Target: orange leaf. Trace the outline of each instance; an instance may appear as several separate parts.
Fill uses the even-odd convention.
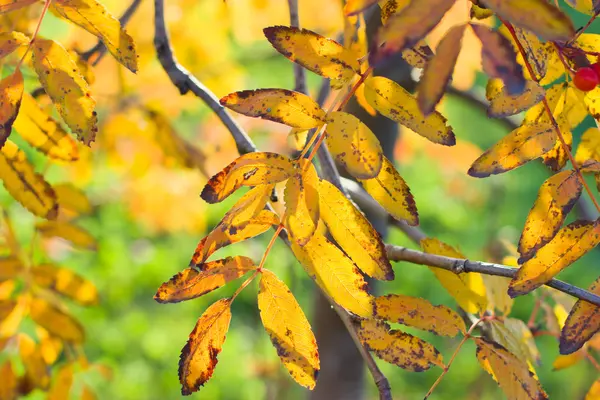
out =
[[[45,221],[36,224],[36,229],[45,237],[59,237],[69,241],[74,245],[81,248],[91,250],[97,249],[97,244],[95,238],[86,230],[80,227],[64,221]]]
[[[315,232],[320,218],[318,186],[319,186],[319,179],[316,171],[312,163],[305,159],[299,159],[296,172],[288,181],[285,188],[284,198],[286,209],[284,224],[290,235],[290,238],[301,246],[303,246],[308,242]]]
[[[28,44],[30,39],[27,36],[20,32],[13,31],[11,32],[6,32],[0,33],[0,59],[5,57],[10,54],[14,51],[20,46]],[[2,5],[0,0],[0,12],[2,12]]]
[[[600,308],[583,300],[578,300],[570,312],[562,329],[560,337],[560,344],[559,348],[561,354],[571,354],[582,348],[585,343],[600,329]],[[596,295],[600,295],[600,277],[592,284],[588,290]]]
[[[30,271],[34,282],[39,286],[50,289],[60,294],[68,297],[83,305],[93,305],[98,304],[99,299],[97,290],[93,283],[80,276],[68,269],[55,266],[51,264],[41,264],[31,267]]]
[[[0,0],[0,13],[4,13],[28,6],[37,2],[39,1],[37,0]]]
[[[24,334],[18,335],[19,341],[19,354],[25,368],[25,377],[26,385],[32,388],[39,388],[43,390],[48,390],[50,383],[50,372],[49,367],[45,362],[42,356],[40,349],[36,344],[32,338]]]
[[[43,299],[33,298],[30,303],[30,315],[34,322],[35,322],[52,334],[66,341],[77,343],[82,343],[84,339],[84,330],[80,323],[70,315]]]

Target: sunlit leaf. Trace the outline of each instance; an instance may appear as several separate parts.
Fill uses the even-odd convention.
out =
[[[594,128],[589,128],[582,134],[580,143],[577,148],[575,159],[577,163],[582,164],[590,160],[600,161],[600,129],[593,127]]]
[[[584,400],[596,400],[600,399],[600,379],[597,379],[592,385],[586,394],[586,395]]]
[[[532,81],[526,81],[524,90],[521,94],[513,95],[508,94],[503,86],[500,92],[490,97],[490,105],[487,111],[488,116],[495,118],[501,118],[516,114],[523,111],[527,110],[541,101],[544,97],[545,91],[540,85]]]
[[[319,179],[313,164],[305,159],[299,159],[298,166],[296,172],[288,181],[285,188],[284,198],[286,209],[284,224],[290,235],[290,238],[301,246],[303,246],[311,239],[317,228],[320,217],[319,196],[318,192],[319,184]]]
[[[50,289],[62,295],[66,296],[83,305],[93,305],[98,303],[99,299],[97,290],[93,283],[80,276],[68,269],[55,266],[51,264],[42,264],[31,267],[31,272],[34,282],[39,286]]]
[[[19,346],[19,354],[25,368],[25,375],[24,377],[29,385],[33,388],[39,388],[43,390],[47,390],[50,384],[50,371],[49,367],[45,362],[39,348],[33,339],[23,333],[18,336]]]
[[[182,350],[179,365],[179,377],[182,388],[182,395],[188,395],[199,390],[211,377],[218,361],[217,357],[221,350],[228,330],[231,318],[231,312],[230,307],[231,303],[229,299],[221,299],[209,307],[199,319],[193,331],[190,333],[188,341]]]
[[[434,58],[434,53],[425,41],[421,41],[411,48],[408,48],[402,51],[402,58],[410,65],[415,68],[419,68],[424,69],[427,63]]]
[[[69,241],[76,246],[85,249],[94,250],[98,247],[95,239],[89,232],[82,228],[68,222],[60,221],[46,221],[36,224],[36,229],[45,237],[51,238],[52,237],[59,237]]]
[[[52,334],[66,341],[77,343],[82,343],[84,339],[84,330],[80,323],[64,311],[43,299],[35,298],[30,301],[30,315],[34,322],[35,322]]]
[[[86,194],[80,189],[69,183],[63,183],[52,186],[57,196],[58,202],[61,209],[67,209],[78,214],[89,214],[92,210],[92,206]]]
[[[344,13],[347,15],[353,15],[363,11],[370,6],[375,4],[380,0],[348,0],[344,7]]]
[[[37,2],[39,1],[37,0],[0,0],[0,13],[5,13],[11,11],[16,10],[20,8],[28,6]]]
[[[13,124],[19,112],[24,88],[24,83],[22,74],[19,68],[14,73],[6,77],[0,81],[0,147],[4,146],[5,143],[11,133]]]
[[[583,300],[578,300],[570,312],[561,331],[559,348],[561,354],[571,354],[582,348],[585,343],[597,332],[600,330],[600,307],[591,304]],[[596,295],[600,295],[600,277],[592,284],[588,290]]]
[[[575,365],[585,358],[586,350],[581,348],[580,350],[568,355],[558,355],[552,364],[552,370],[555,371],[566,369]]]
[[[0,59],[5,57],[10,54],[14,51],[20,46],[28,44],[30,39],[21,32],[13,31],[11,32],[4,32],[0,33]],[[2,1],[0,1],[0,12],[2,12]]]

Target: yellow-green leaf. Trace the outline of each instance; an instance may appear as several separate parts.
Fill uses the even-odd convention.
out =
[[[324,123],[325,116],[325,112],[316,102],[306,95],[301,93],[284,89],[258,89],[256,90],[249,90],[232,93],[220,99],[220,104],[239,113],[252,117],[257,117],[281,123],[294,128],[308,129],[318,127]]]
[[[24,88],[24,83],[22,74],[19,68],[14,73],[6,77],[0,81],[0,147],[3,146],[10,135],[12,130],[12,126],[19,112]]]
[[[45,237],[59,237],[69,241],[74,245],[83,249],[94,250],[98,247],[95,238],[86,230],[80,227],[64,221],[46,221],[36,224],[36,229]]]
[[[222,299],[210,306],[199,319],[193,331],[190,333],[188,341],[182,350],[179,365],[179,377],[182,388],[182,395],[188,395],[196,391],[209,380],[212,375],[218,361],[217,357],[221,350],[224,343],[231,319],[231,312],[230,308],[231,302],[229,299]]]
[[[442,355],[434,346],[419,338],[398,330],[391,330],[390,326],[382,321],[370,319],[363,319],[361,323],[358,333],[360,340],[367,349],[374,352],[377,356],[385,361],[396,365],[406,370],[417,372],[421,372],[427,370],[434,365],[444,368]]]
[[[95,0],[56,0],[51,3],[52,10],[61,16],[69,20],[99,38],[104,44],[108,50],[120,63],[133,72],[137,72],[137,56],[133,39],[125,32],[120,23],[102,4]]]
[[[97,130],[97,116],[94,110],[96,102],[91,96],[88,84],[81,74],[77,66],[67,51],[58,43],[51,40],[42,39],[38,37],[32,47],[33,57],[33,64],[43,88],[52,100],[57,110],[63,119],[71,129],[87,145],[94,141]]]
[[[333,112],[327,115],[327,126],[326,130],[328,147],[337,162],[345,168],[347,172],[357,179],[368,179],[376,177],[381,169],[383,158],[383,151],[379,141],[372,131],[361,121],[353,115],[343,112]]]
[[[30,39],[27,36],[20,32],[13,31],[11,32],[4,32],[0,33],[0,59],[5,57],[10,54],[14,51],[20,46],[28,44]],[[2,6],[0,1],[0,12],[2,12]]]
[[[561,354],[571,354],[582,348],[585,343],[600,329],[600,308],[583,300],[578,300],[570,312],[562,329],[560,337],[560,344],[559,348]],[[592,294],[600,295],[600,277],[588,289]]]
[[[544,99],[545,91],[537,82],[527,80],[525,84],[525,88],[521,94],[513,95],[508,94],[503,86],[498,93],[490,97],[490,104],[486,114],[493,118],[501,118],[516,114],[523,111],[527,110]]]
[[[409,128],[422,136],[435,143],[451,146],[456,144],[456,140],[454,134],[450,126],[446,125],[446,118],[436,111],[427,116],[423,115],[419,108],[416,98],[395,82],[385,77],[369,77],[365,83],[365,96],[368,102],[378,111],[383,115]]]
[[[358,267],[362,271],[369,276],[382,280],[394,280],[393,270],[386,254],[382,238],[365,217],[334,185],[322,179],[319,184],[320,215],[327,226],[333,238]]]
[[[45,329],[50,333],[66,341],[77,343],[82,343],[84,340],[84,330],[80,323],[71,316],[61,309],[45,300],[37,298],[33,298],[30,302],[30,315],[33,321]]]
[[[513,297],[527,293],[546,283],[560,272],[596,246],[600,241],[600,220],[595,221],[576,221],[561,229],[552,240],[538,251],[535,256],[523,264],[510,284],[509,295]]]
[[[312,163],[305,159],[300,159],[295,174],[288,181],[285,188],[284,198],[286,209],[284,224],[290,235],[290,238],[301,246],[304,246],[310,239],[316,231],[320,217],[319,200],[318,187],[319,189],[319,179],[316,171]]]
[[[258,297],[258,305],[262,322],[282,362],[297,383],[312,390],[316,384],[316,380],[320,365],[317,343],[309,323],[296,299],[286,285],[271,272],[263,269],[260,283]]]
[[[68,297],[83,305],[91,305],[98,304],[99,299],[98,292],[93,283],[78,275],[66,268],[59,267],[49,264],[41,264],[31,267],[30,271],[34,282],[39,286],[50,289],[60,294]]]

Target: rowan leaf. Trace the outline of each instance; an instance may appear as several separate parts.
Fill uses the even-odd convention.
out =
[[[292,161],[287,157],[276,153],[262,152],[255,152],[242,155],[210,179],[204,188],[201,194],[202,199],[209,203],[216,203],[222,201],[235,191],[242,186],[255,186],[265,184],[272,184],[286,180],[296,172]]]
[[[392,163],[385,157],[383,157],[383,163],[378,175],[375,178],[359,181],[368,193],[391,215],[398,220],[404,220],[410,225],[418,225],[419,221],[415,202],[409,188]]]
[[[472,23],[471,27],[482,43],[482,66],[484,71],[489,77],[502,79],[504,83],[506,92],[513,97],[524,92],[526,82],[524,77],[522,68],[516,61],[516,55],[508,39],[486,26]]]
[[[451,78],[461,49],[462,39],[467,25],[456,25],[449,29],[438,45],[435,56],[427,63],[418,85],[418,93],[417,98],[420,109],[424,115],[429,115],[434,109],[442,97]]]
[[[0,282],[3,281],[15,278],[23,271],[24,267],[21,261],[18,257],[13,256],[4,257],[0,258]]]
[[[302,247],[292,241],[292,250],[307,272],[317,283],[334,301],[347,310],[359,316],[366,317],[373,317],[373,298],[368,292],[367,284],[360,272],[348,256],[321,234],[316,232],[306,245]]]
[[[505,348],[519,359],[532,365],[539,362],[539,354],[532,334],[528,327],[520,320],[509,318],[502,320],[493,320],[489,322],[488,327],[490,335],[490,339],[499,344]]]
[[[385,3],[382,1],[380,1],[380,5],[381,11],[380,10],[382,24],[385,25],[387,21],[392,15],[400,13],[404,8],[409,5],[412,0],[386,0]]]
[[[13,52],[18,48],[23,45],[28,44],[30,40],[27,36],[20,32],[14,31],[10,32],[4,32],[0,33],[0,60]],[[0,1],[0,14],[2,11],[2,1]]]
[[[0,13],[4,13],[22,8],[28,6],[37,2],[39,0],[0,0]],[[0,398],[4,399],[5,398],[1,397]]]
[[[230,308],[231,302],[229,299],[221,299],[209,307],[199,319],[193,331],[190,333],[188,341],[182,350],[179,365],[179,377],[182,388],[182,395],[188,395],[199,390],[211,377],[218,361],[217,357],[221,350],[224,343],[231,319],[231,312]]]
[[[583,400],[596,400],[600,399],[600,378],[595,381],[594,382],[586,394],[585,399]]]
[[[353,78],[360,69],[355,53],[337,42],[309,30],[284,26],[273,26],[263,29],[265,36],[277,51],[292,61],[319,75],[341,83],[346,82]]]
[[[368,179],[376,177],[380,172],[383,160],[383,152],[380,142],[371,130],[359,119],[353,115],[343,112],[333,112],[328,114],[326,131],[327,135],[327,144],[328,148],[338,163],[343,166],[349,174],[358,179]]]
[[[29,163],[24,152],[17,147],[12,141],[7,140],[0,152],[0,176],[6,189],[13,197],[33,214],[48,219],[53,219],[57,217],[58,207],[56,195],[52,188],[45,180],[42,175],[35,172],[33,165]]]
[[[18,377],[12,367],[11,359],[6,359],[0,366],[0,376],[2,376],[2,379],[0,379],[0,399],[5,400],[10,400],[17,399],[19,394],[18,387],[19,382]],[[0,12],[4,12],[2,8],[2,3],[0,3]],[[12,1],[10,0],[3,0],[6,1]]]
[[[585,358],[586,351],[585,349],[581,349],[574,353],[566,355],[558,355],[552,364],[552,370],[555,371],[566,369],[575,365]]]
[[[576,173],[570,169],[554,175],[545,181],[539,191],[538,196],[527,218],[519,243],[518,251],[521,256],[518,261],[520,265],[534,256],[538,250],[550,241],[560,229],[566,217],[573,207],[581,194],[583,186]]]
[[[320,367],[320,363],[317,343],[309,323],[296,299],[286,285],[271,272],[263,269],[260,283],[258,297],[258,305],[262,322],[282,362],[297,383],[312,390],[315,386],[317,377]]]
[[[84,341],[84,330],[80,323],[67,313],[56,306],[42,299],[34,298],[30,302],[30,316],[32,320],[53,335],[58,337],[68,342],[81,343]]]
[[[82,305],[93,305],[98,304],[99,300],[98,292],[93,283],[68,269],[55,266],[51,264],[42,264],[31,267],[30,272],[34,282],[39,286],[52,290],[60,294],[70,298]]]
[[[499,344],[480,338],[473,338],[477,346],[476,354],[478,359],[484,370],[492,375],[509,399],[513,400],[526,399],[536,399],[540,400],[548,398],[547,394],[542,389],[534,374],[530,371],[527,364],[519,359]]]
[[[285,188],[284,198],[286,209],[284,224],[289,233],[291,239],[301,246],[306,245],[316,231],[320,217],[319,200],[319,179],[316,171],[312,163],[305,159],[300,159],[297,166],[296,173],[290,177]]]
[[[368,102],[378,111],[383,115],[409,128],[422,136],[435,143],[450,146],[455,145],[456,141],[454,134],[450,126],[446,125],[446,118],[436,111],[425,117],[419,108],[416,98],[395,82],[385,77],[369,77],[365,82],[365,96]]]
[[[0,82],[0,148],[3,146],[10,135],[12,130],[12,126],[19,112],[23,95],[24,85],[23,77],[19,68],[14,73],[4,78]]]
[[[526,294],[549,281],[561,271],[595,247],[600,241],[600,220],[594,221],[576,221],[561,229],[554,238],[537,252],[535,256],[523,264],[510,284],[508,293],[511,297]]]
[[[92,206],[88,198],[84,192],[70,183],[62,183],[52,186],[55,192],[58,200],[58,203],[61,209],[67,209],[74,212],[79,215],[88,214],[92,212]]]
[[[551,124],[545,122],[523,125],[517,128],[503,138],[489,149],[482,154],[478,159],[474,161],[468,172],[470,176],[481,178],[506,172],[516,168],[528,162],[540,157],[554,147],[557,139],[557,134],[555,129]]]
[[[58,371],[55,381],[48,393],[46,400],[60,400],[69,399],[72,386],[73,382],[73,373],[74,375],[73,366],[70,362],[61,367]]]
[[[575,352],[582,348],[585,343],[594,336],[594,334],[600,330],[600,307],[594,305],[583,300],[578,300],[573,307],[570,312],[561,331],[559,349],[561,354],[570,354]],[[588,291],[596,295],[600,294],[600,277],[589,287]]]
[[[583,164],[590,160],[600,161],[600,129],[596,128],[589,128],[582,134],[580,143],[577,148],[575,159],[578,164]]]
[[[484,311],[487,303],[485,286],[481,275],[474,273],[462,273],[458,274],[439,268],[429,267],[441,284],[457,302],[459,306],[469,313],[479,313]],[[435,254],[443,256],[465,259],[464,255],[450,246],[434,238],[426,238],[421,241],[421,246],[426,253]]]
[[[550,3],[544,0],[484,0],[482,3],[488,8],[494,11],[499,17],[509,21],[515,25],[528,30],[536,34],[541,38],[546,40],[567,41],[573,36],[575,32],[570,18],[564,13]]]
[[[490,105],[487,111],[488,116],[494,118],[502,118],[516,114],[529,109],[533,106],[538,103],[544,98],[545,91],[537,82],[527,80],[525,84],[525,88],[521,94],[513,95],[508,94],[503,86],[498,93],[490,97]]]
[[[220,99],[220,104],[232,110],[250,117],[257,117],[281,123],[294,128],[308,129],[317,127],[323,124],[326,114],[324,110],[313,100],[308,96],[301,93],[284,89],[258,89],[256,90],[249,90],[232,93]]]
[[[344,11],[345,15],[349,16],[357,14],[363,11],[369,7],[377,3],[380,0],[348,0],[344,6]]]
[[[420,68],[422,69],[426,67],[427,63],[433,59],[435,54],[425,41],[421,40],[416,45],[411,48],[404,49],[402,52],[402,58],[410,65],[415,68]]]
[[[51,40],[42,39],[38,37],[32,47],[33,59],[33,64],[43,88],[52,100],[57,110],[63,119],[71,129],[88,146],[94,141],[97,130],[97,118],[95,110],[96,101],[91,97],[88,84],[81,74],[77,66],[67,51],[58,43]]]
[[[394,273],[385,251],[385,247],[381,237],[365,217],[334,185],[322,179],[319,183],[320,214],[334,240],[352,260],[360,270],[369,276],[381,280],[394,280]]]
[[[239,278],[248,272],[258,268],[250,258],[241,256],[236,256],[200,264],[195,267],[188,268],[174,275],[169,281],[162,284],[153,298],[160,303],[174,303],[199,297],[223,286],[229,282]]]
[[[35,388],[39,388],[46,391],[50,385],[50,373],[49,366],[45,363],[40,350],[33,339],[25,334],[18,334],[19,354],[25,368],[25,373],[24,378],[28,387]]]
[[[125,32],[120,23],[102,4],[95,0],[56,0],[51,3],[52,10],[64,18],[69,20],[97,37],[102,41],[110,53],[122,64],[131,71],[135,73],[137,70],[137,56],[133,39]]]
[[[72,243],[73,245],[84,249],[93,250],[97,249],[97,244],[95,238],[86,230],[80,227],[65,221],[45,221],[36,224],[36,229],[40,232],[42,236],[50,238],[53,237],[60,237]]]
[[[14,128],[25,141],[38,150],[52,159],[67,161],[74,161],[79,159],[79,154],[75,140],[67,133],[57,121],[40,108],[34,98],[29,94],[24,92],[19,113],[14,123]]]
[[[434,365],[442,368],[444,367],[442,355],[434,346],[419,338],[398,330],[392,330],[388,324],[382,321],[370,319],[363,319],[357,332],[360,339],[364,346],[370,351],[374,352],[376,356],[389,363],[394,364],[406,370],[416,372],[421,372],[427,370]]]

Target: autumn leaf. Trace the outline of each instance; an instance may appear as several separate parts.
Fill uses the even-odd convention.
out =
[[[553,5],[545,0],[484,0],[482,3],[488,8],[494,11],[499,17],[509,21],[515,25],[531,31],[547,41],[553,40],[562,41],[567,41],[575,34],[574,29],[570,18]]]
[[[362,272],[374,278],[382,280],[393,280],[395,275],[386,254],[384,244],[380,235],[360,211],[334,185],[322,179],[319,183],[320,214],[333,238],[358,267]]]
[[[20,32],[14,31],[10,32],[4,32],[0,33],[0,59],[1,59],[12,53],[14,51],[21,46],[28,44],[30,40],[27,36]],[[0,12],[2,12],[2,3],[0,0]]]
[[[552,364],[552,370],[557,371],[565,369],[571,367],[575,365],[580,361],[586,358],[586,349],[581,349],[574,353],[566,355],[558,355]]]
[[[83,143],[89,146],[94,141],[97,130],[97,116],[94,110],[96,103],[90,94],[88,84],[82,76],[77,66],[67,51],[58,43],[51,40],[42,39],[38,37],[32,47],[33,57],[33,64],[43,88],[50,97],[62,118]]]
[[[490,98],[490,104],[487,113],[489,117],[496,118],[502,118],[513,115],[526,110],[538,103],[544,98],[545,92],[543,88],[537,83],[533,81],[526,81],[525,88],[522,93],[515,95],[509,95],[503,86],[499,92]]]
[[[421,41],[411,48],[408,48],[402,51],[402,58],[410,65],[415,68],[420,68],[422,69],[426,67],[427,63],[431,61],[434,57],[434,52],[425,41]]]
[[[398,220],[404,220],[410,225],[418,225],[419,221],[415,202],[409,188],[392,163],[385,157],[383,157],[383,163],[378,175],[374,178],[365,180],[358,180],[361,184],[370,195],[391,215]]]
[[[235,191],[242,186],[252,186],[276,183],[286,180],[296,172],[292,161],[287,157],[279,154],[266,152],[255,152],[243,155],[231,163],[210,179],[204,188],[201,194],[202,199],[209,203],[216,203],[222,201]]]
[[[301,93],[284,89],[259,89],[255,90],[249,90],[232,93],[220,99],[220,104],[232,110],[250,117],[257,117],[281,123],[294,128],[308,129],[317,127],[323,124],[326,113],[316,102],[306,95]]]
[[[41,264],[31,267],[30,272],[34,282],[39,286],[52,290],[60,294],[70,298],[83,305],[93,305],[98,304],[99,299],[97,290],[93,283],[80,276],[68,269],[55,266],[51,264]]]
[[[357,14],[362,11],[363,11],[372,5],[376,4],[379,0],[348,0],[344,7],[344,13],[348,16]]]
[[[535,344],[535,341],[530,329],[520,320],[512,318],[506,318],[502,320],[491,320],[486,327],[489,331],[490,339],[504,347],[522,361],[530,363],[530,369],[532,369],[532,365],[539,363],[540,359],[539,353]]]
[[[460,316],[451,309],[443,305],[435,306],[425,299],[401,295],[392,294],[375,298],[375,316],[388,321],[402,324],[431,332],[440,335],[453,337],[462,332],[464,334],[466,330],[464,322]]]
[[[51,3],[51,8],[54,12],[84,29],[101,40],[112,55],[122,64],[131,71],[135,73],[137,70],[137,56],[133,39],[125,32],[120,23],[102,4],[95,0],[56,0]]]
[[[434,365],[444,368],[442,356],[437,349],[427,342],[419,338],[398,330],[391,330],[390,326],[382,321],[367,319],[363,319],[361,323],[358,333],[360,339],[363,344],[369,351],[373,351],[377,356],[385,361],[396,365],[406,370],[417,372],[421,372],[427,370]]]
[[[586,342],[600,329],[600,308],[583,300],[578,300],[570,312],[561,331],[559,348],[561,354],[571,354],[581,349]],[[590,287],[588,291],[596,295],[600,295],[600,279],[597,279]]]
[[[23,95],[24,85],[23,77],[19,68],[14,73],[5,78],[0,81],[0,148],[3,146],[10,135],[12,130],[12,126],[19,112],[21,101]]]
[[[297,383],[312,390],[316,384],[316,380],[320,365],[317,343],[309,323],[295,298],[286,285],[271,272],[263,269],[260,283],[258,297],[258,305],[262,322],[282,362]]]
[[[537,252],[534,257],[523,264],[511,282],[508,293],[511,297],[526,294],[549,281],[561,271],[595,247],[600,241],[600,220],[595,221],[576,221],[561,229],[554,238]]]
[[[83,191],[70,183],[61,183],[53,186],[55,192],[57,197],[58,203],[61,209],[67,209],[79,215],[88,214],[92,212],[92,206],[89,199]]]
[[[509,399],[536,399],[540,400],[549,398],[543,390],[533,373],[529,369],[526,363],[522,361],[499,344],[480,338],[473,338],[477,346],[476,354],[478,359],[484,370],[492,375]]]
[[[230,308],[231,302],[229,299],[221,299],[209,307],[199,319],[193,331],[190,333],[188,341],[182,350],[179,365],[179,377],[182,388],[182,395],[188,395],[196,391],[209,380],[212,375],[218,361],[217,357],[221,350],[228,330],[231,318],[231,312]]]
[[[24,268],[19,258],[13,256],[4,257],[0,258],[0,281],[3,281],[15,278],[22,272]]]
[[[333,40],[322,36],[309,30],[283,26],[274,26],[263,29],[265,36],[277,51],[292,61],[317,74],[329,79],[343,83],[353,78],[360,69],[355,53]]]
[[[154,297],[155,300],[160,303],[174,303],[199,297],[225,285],[229,282],[239,278],[248,272],[256,269],[256,266],[250,258],[241,256],[236,256],[200,264],[195,267],[188,268],[178,273],[169,280],[161,285]]]
[[[52,386],[48,393],[46,400],[60,400],[69,399],[73,383],[73,378],[74,372],[72,363],[67,363],[60,367],[57,374],[55,381]]]
[[[597,379],[592,385],[586,394],[586,395],[584,400],[596,400],[600,399],[600,379]]]
[[[417,96],[419,107],[424,115],[428,115],[434,110],[436,105],[442,97],[451,78],[461,47],[462,39],[467,25],[458,25],[451,28],[445,35],[440,42],[436,50],[436,54],[427,64],[418,85],[418,96]]]
[[[380,0],[381,16],[382,25],[386,25],[387,21],[392,15],[400,13],[403,10],[409,5],[412,0]]]
[[[33,298],[30,302],[30,316],[32,320],[52,334],[66,341],[77,343],[82,343],[84,340],[84,330],[80,323],[64,311],[43,299]]]
[[[306,245],[316,231],[320,217],[319,198],[318,188],[319,186],[319,179],[316,171],[312,163],[305,159],[300,159],[295,173],[288,181],[285,188],[284,198],[286,209],[284,224],[289,233],[291,239],[301,246]]]
[[[19,334],[18,336],[19,354],[25,368],[25,372],[24,379],[26,380],[28,387],[30,384],[32,388],[39,388],[43,390],[48,390],[50,383],[50,372],[49,367],[45,362],[39,348],[33,339],[25,334]]]
[[[553,148],[557,139],[556,129],[550,124],[544,121],[540,123],[536,123],[520,126],[507,135],[489,149],[482,154],[478,159],[474,161],[468,172],[472,177],[482,178],[509,171],[541,156]]]
[[[459,306],[469,313],[478,313],[484,311],[486,306],[485,289],[481,275],[474,273],[464,273],[456,274],[452,272],[438,268],[430,267],[430,269],[443,286],[457,302]],[[452,247],[434,238],[426,238],[421,241],[421,246],[426,253],[434,254],[456,258],[464,259],[464,255]]]
[[[45,180],[42,175],[35,172],[33,165],[29,163],[24,152],[17,147],[12,141],[7,140],[0,152],[0,176],[6,189],[11,195],[14,198],[35,215],[49,219],[57,218],[58,206],[56,195],[52,188]]]
[[[423,115],[419,108],[416,98],[395,82],[385,77],[369,77],[365,82],[365,95],[368,102],[378,111],[383,115],[409,128],[432,142],[444,145],[452,146],[457,142],[450,126],[446,126],[446,118],[436,111],[427,116]]]
[[[593,127],[595,128],[589,128],[583,133],[581,137],[581,141],[578,147],[575,155],[575,159],[578,164],[583,164],[590,160],[600,161],[600,129]]]
[[[581,194],[583,186],[576,173],[571,170],[567,170],[559,173],[546,180],[539,190],[538,196],[527,218],[519,244],[518,250],[521,256],[518,262],[521,264],[535,256],[536,252],[553,238],[560,229],[566,217],[573,207]]]
[[[95,239],[89,232],[82,228],[68,222],[60,221],[44,221],[36,224],[36,229],[40,232],[42,236],[50,238],[53,237],[60,237],[70,242],[74,245],[81,248],[91,250],[97,249],[97,244]]]
[[[368,292],[367,284],[360,272],[348,256],[321,234],[316,232],[305,246],[300,246],[292,241],[292,250],[307,272],[317,283],[334,301],[347,310],[359,316],[370,318],[373,314],[373,298]]]
[[[383,160],[383,152],[380,142],[367,125],[351,114],[343,112],[332,112],[327,115],[327,124],[326,131],[328,148],[334,157],[338,164],[343,166],[349,174],[358,179],[368,179],[376,177],[380,172]]]
[[[6,359],[0,366],[0,375],[2,378],[0,381],[0,399],[5,400],[10,400],[18,398],[18,383],[19,385],[18,377],[12,367],[11,359]],[[0,12],[2,12],[2,8],[0,8]],[[0,7],[2,7],[1,2]]]
[[[0,0],[0,13],[4,13],[22,8],[28,6],[37,2],[39,0]]]

